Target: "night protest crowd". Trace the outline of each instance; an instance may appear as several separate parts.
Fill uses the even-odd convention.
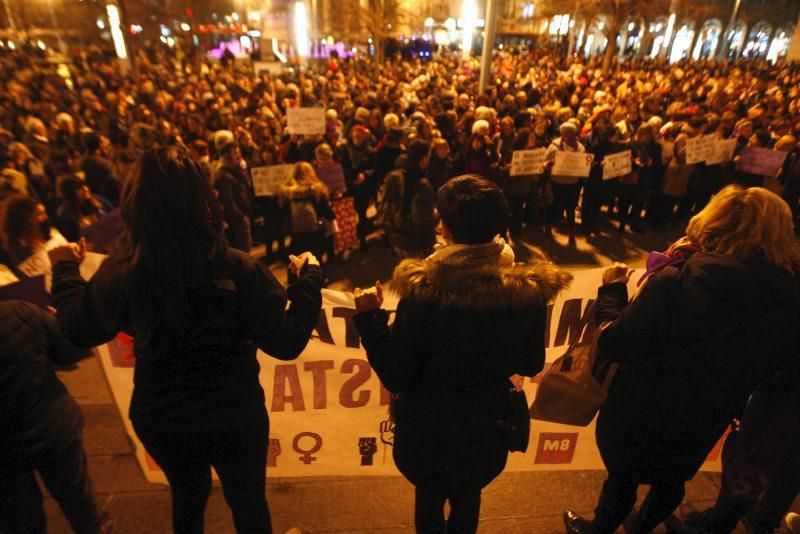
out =
[[[0,262],[15,279],[26,279],[28,257],[50,247],[54,314],[16,300],[0,302],[0,425],[13,430],[1,436],[0,495],[0,532],[42,532],[45,519],[34,471],[38,471],[76,532],[110,532],[113,522],[94,500],[81,441],[81,413],[51,368],[77,361],[122,330],[135,337],[137,362],[130,417],[138,436],[170,481],[175,532],[200,532],[214,466],[239,532],[272,532],[264,488],[269,427],[255,349],[291,361],[303,351],[319,315],[326,262],[346,261],[353,250],[390,246],[401,259],[390,286],[400,299],[393,325],[381,307],[383,287],[355,290],[356,323],[370,363],[395,400],[395,463],[416,489],[415,522],[418,532],[476,532],[482,489],[503,471],[510,447],[496,427],[505,414],[509,375],[536,376],[545,367],[544,324],[548,303],[570,283],[570,275],[548,261],[518,262],[505,240],[543,242],[561,233],[576,247],[576,233],[598,234],[613,220],[613,232],[685,231],[685,236],[656,257],[636,295],[627,295],[628,268],[619,264],[606,269],[595,307],[600,352],[619,367],[597,421],[597,440],[608,474],[592,521],[565,511],[567,532],[612,533],[626,521],[627,532],[648,533],[668,518],[684,499],[684,488],[733,419],[741,422],[715,507],[683,519],[689,532],[731,532],[742,518],[751,532],[771,532],[780,525],[800,490],[800,286],[800,252],[795,235],[800,206],[800,68],[784,64],[627,61],[606,76],[594,61],[565,61],[548,54],[498,55],[488,90],[479,93],[476,65],[451,56],[429,60],[331,59],[281,73],[255,72],[234,63],[203,63],[199,74],[160,49],[145,50],[131,75],[100,49],[89,48],[76,58],[69,80],[21,52],[0,56]],[[736,142],[731,161],[687,164],[687,142],[710,133]],[[324,135],[290,135],[286,129],[287,108],[317,106],[325,109]],[[760,175],[738,169],[738,157],[750,146],[787,153],[776,175]],[[592,153],[590,176],[581,178],[550,172],[558,151]],[[293,165],[274,195],[256,196],[250,170],[282,164]],[[547,163],[540,174],[511,176],[514,151],[547,148]],[[603,157],[631,149],[632,172],[610,180],[603,177]],[[82,280],[78,267],[88,248],[110,254],[91,281]],[[760,472],[758,490],[736,491],[736,467],[745,465]],[[112,243],[93,243],[98,225],[113,219],[122,235]],[[281,285],[267,266],[278,259],[289,263],[289,288]],[[628,522],[641,483],[651,487],[643,504]],[[67,243],[48,247],[57,230]],[[247,253],[264,244],[263,261]]]

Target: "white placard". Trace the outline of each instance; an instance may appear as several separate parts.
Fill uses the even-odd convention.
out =
[[[603,161],[603,179],[606,180],[621,177],[632,173],[632,153],[630,149],[622,152],[606,155]]]
[[[594,155],[586,152],[578,152],[556,151],[554,165],[552,169],[552,175],[559,176],[588,177],[590,173],[592,163],[594,159]]]
[[[547,148],[538,148],[540,149],[522,150],[518,150],[513,152],[510,175],[513,176],[520,176],[542,174],[546,163]]]
[[[293,165],[289,164],[257,167],[251,168],[251,174],[253,185],[254,193],[256,197],[273,196],[277,195],[279,188],[289,176]]]
[[[705,162],[709,159],[713,159],[715,147],[715,143],[717,139],[716,134],[710,134],[687,139],[686,147],[686,164],[689,165]]]
[[[737,143],[737,139],[723,139],[714,141],[714,149],[711,157],[705,161],[709,165],[719,164],[731,161],[733,159]]]
[[[320,107],[308,107],[306,108],[287,108],[286,112],[287,122],[287,129],[290,134],[305,135],[325,134],[325,109]]]

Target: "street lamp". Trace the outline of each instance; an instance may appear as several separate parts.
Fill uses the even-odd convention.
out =
[[[295,43],[298,55],[302,58],[306,58],[309,54],[308,37],[308,24],[305,3],[301,1],[295,3],[294,21],[295,37]]]
[[[463,21],[462,30],[462,58],[466,60],[470,59],[474,30],[477,24],[478,10],[475,0],[464,0],[462,7],[462,17]]]

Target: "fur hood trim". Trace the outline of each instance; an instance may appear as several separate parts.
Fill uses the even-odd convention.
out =
[[[572,276],[551,262],[541,261],[528,264],[520,263],[505,266],[487,265],[471,268],[449,266],[428,260],[408,259],[401,262],[395,269],[390,288],[400,297],[437,304],[442,307],[471,310],[502,309],[509,307],[521,309],[545,305],[571,283]]]

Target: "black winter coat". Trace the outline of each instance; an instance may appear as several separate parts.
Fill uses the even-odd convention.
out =
[[[599,339],[602,355],[621,364],[598,419],[596,433],[599,449],[609,472],[634,477],[642,483],[691,479],[734,417],[740,417],[749,396],[755,388],[769,381],[779,372],[796,372],[800,294],[796,280],[789,270],[760,261],[743,262],[732,257],[714,253],[703,253],[689,259],[682,268],[668,267],[650,278],[637,297],[628,305],[626,287],[622,284],[604,285],[598,292],[596,322],[613,321]]]
[[[54,316],[29,303],[20,301],[0,301],[0,429],[0,474],[7,468],[17,467],[26,456],[62,447],[74,440],[82,428],[82,417],[80,409],[54,372],[53,363],[65,365],[76,362],[89,354],[86,350],[77,349],[68,343],[59,331]]]
[[[394,460],[398,468],[413,485],[430,488],[444,495],[451,495],[460,489],[485,487],[504,469],[509,452],[499,435],[497,423],[502,417],[510,383],[508,377],[514,374],[534,376],[542,370],[545,358],[544,332],[548,300],[568,284],[569,276],[549,263],[522,264],[506,267],[463,268],[446,266],[427,260],[405,260],[396,269],[392,283],[393,290],[401,297],[392,328],[388,326],[388,311],[378,310],[357,315],[355,321],[371,365],[387,389],[398,394],[394,412],[395,422]]]
[[[159,343],[157,334],[147,353],[137,350],[130,418],[137,426],[204,429],[264,410],[264,394],[258,379],[259,367],[256,357],[257,348],[281,360],[294,360],[304,349],[317,322],[321,306],[322,273],[318,267],[308,266],[297,283],[285,290],[265,266],[250,256],[229,248],[214,264],[214,281],[194,298],[196,305],[185,310],[182,321],[170,338],[180,340],[178,344]],[[60,326],[67,337],[78,346],[90,347],[106,342],[123,330],[136,337],[137,324],[132,324],[126,290],[130,274],[126,266],[112,256],[104,262],[90,282],[82,280],[76,263],[63,262],[54,266],[52,290]],[[286,308],[287,295],[292,304]]]

